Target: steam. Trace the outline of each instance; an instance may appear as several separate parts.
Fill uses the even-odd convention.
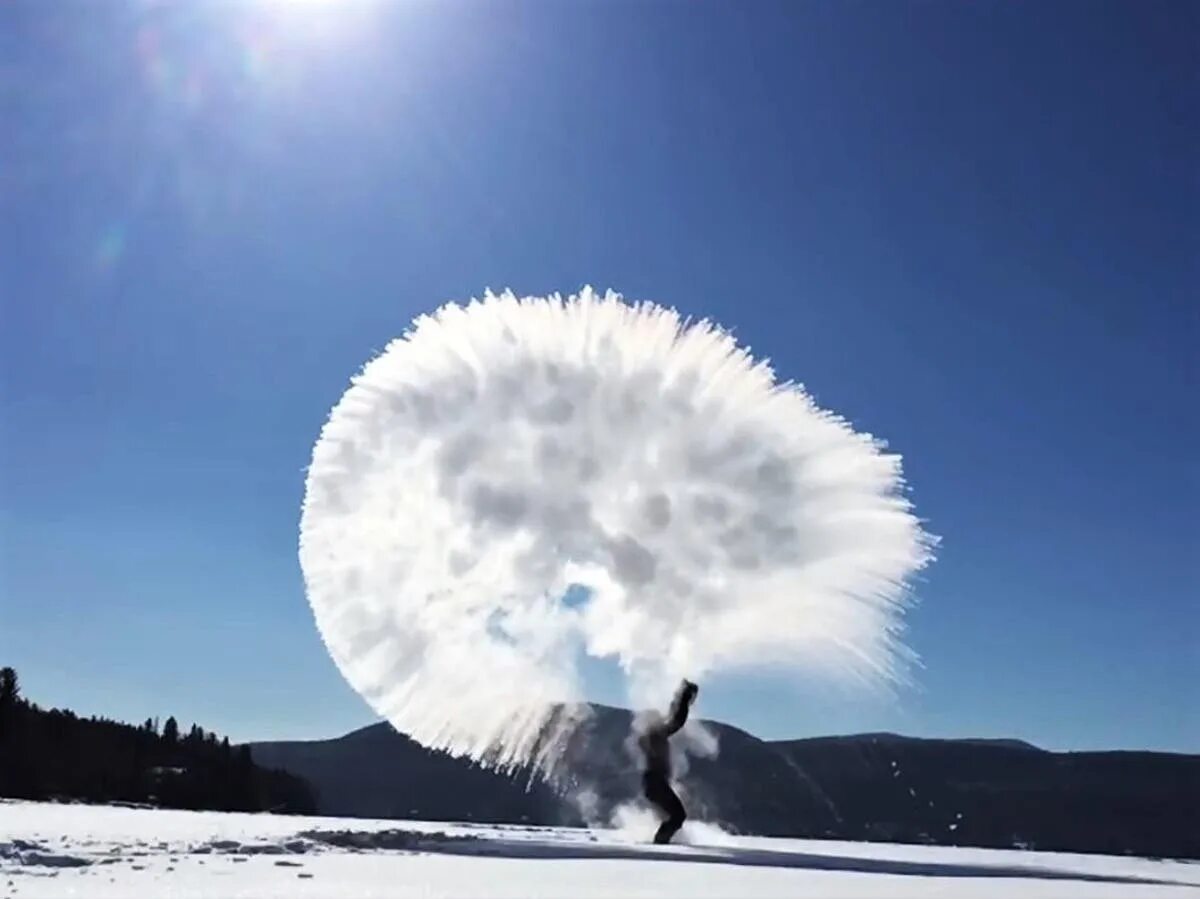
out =
[[[586,291],[565,300],[492,295],[422,317],[362,370],[334,409],[313,451],[300,527],[300,558],[311,605],[322,637],[342,673],[379,713],[422,744],[500,767],[528,764],[547,772],[583,713],[582,653],[619,661],[634,706],[660,705],[678,680],[742,666],[776,665],[829,676],[877,680],[897,677],[905,652],[897,640],[910,577],[929,561],[931,544],[904,498],[899,457],[812,402],[800,386],[776,383],[772,371],[711,322],[687,323],[673,310]]]

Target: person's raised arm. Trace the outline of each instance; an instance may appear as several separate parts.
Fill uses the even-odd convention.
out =
[[[691,682],[684,679],[674,698],[671,707],[669,719],[666,725],[666,732],[669,736],[682,728],[686,722],[691,706],[695,699],[698,692],[698,686]]]

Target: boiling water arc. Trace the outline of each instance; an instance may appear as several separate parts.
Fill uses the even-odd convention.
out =
[[[899,457],[813,402],[799,385],[777,382],[772,371],[711,322],[686,323],[674,310],[584,290],[578,296],[518,299],[508,292],[424,315],[360,372],[330,415],[313,450],[300,527],[300,556],[308,597],[323,640],[346,679],[382,715],[419,742],[496,767],[527,765],[548,772],[584,709],[580,657],[614,659],[624,674],[631,702],[669,693],[675,680],[747,666],[782,666],[831,677],[895,678],[906,654],[898,638],[911,576],[930,560],[932,544],[904,496]]]

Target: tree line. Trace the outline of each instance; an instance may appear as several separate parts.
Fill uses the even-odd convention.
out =
[[[71,710],[44,709],[22,697],[18,677],[13,667],[0,668],[0,796],[33,800],[81,800],[91,802],[127,802],[171,808],[234,811],[271,811],[300,814],[315,814],[315,796],[307,781],[288,773],[255,765],[249,746],[232,746],[228,739],[194,724],[185,735],[174,717],[167,718],[160,728],[155,718],[136,726],[99,717],[81,718]]]

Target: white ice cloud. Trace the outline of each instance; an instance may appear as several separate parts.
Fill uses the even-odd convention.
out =
[[[554,730],[571,728],[570,716],[547,719],[549,704],[583,700],[578,654],[616,658],[628,674],[631,702],[661,701],[675,680],[739,666],[769,664],[840,676],[885,679],[896,675],[899,621],[911,575],[929,561],[931,544],[903,495],[899,457],[812,402],[799,386],[781,383],[716,325],[684,323],[675,311],[585,291],[567,300],[494,296],[424,316],[364,368],[333,411],[313,451],[301,523],[300,555],[309,597],[322,637],[345,676],[379,713],[423,744],[500,765],[551,760]],[[561,601],[572,583],[591,589],[586,602]]]

